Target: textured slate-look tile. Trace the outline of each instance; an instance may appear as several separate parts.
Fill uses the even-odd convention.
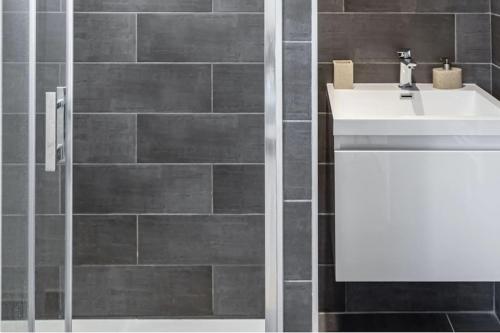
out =
[[[37,3],[37,11],[42,12],[48,12],[61,11],[62,7],[62,0],[38,0]]]
[[[258,318],[264,318],[265,314],[265,272],[263,266],[214,266],[213,276],[214,282],[214,314],[220,316],[232,316]]]
[[[423,0],[386,0],[382,1],[374,0],[344,0],[345,4],[345,11],[362,12],[461,12],[465,13],[476,12],[489,12],[489,0]]]
[[[480,87],[487,91],[487,92],[491,92],[491,65],[487,64],[456,64],[463,69],[463,79],[464,83],[476,83]]]
[[[302,44],[298,43],[286,43],[284,47],[283,91],[284,105],[284,119],[289,120],[307,120],[311,119],[311,95],[310,88],[312,80],[311,71],[311,45],[307,43]]]
[[[319,114],[318,117],[318,136],[319,140],[318,147],[318,158],[320,163],[334,163],[334,147],[333,143],[334,139],[333,134],[333,117],[331,113],[328,108],[327,113]]]
[[[222,113],[264,113],[264,67],[260,64],[254,65],[213,65],[213,112]]]
[[[109,215],[105,216],[93,215],[74,215],[74,240],[73,244],[74,254],[74,265],[135,264],[137,261],[137,225],[136,216],[129,216]]]
[[[64,265],[65,247],[65,226],[64,215],[35,215],[36,235],[36,255],[35,257],[37,266],[60,266]]]
[[[28,170],[27,165],[19,164],[14,165],[3,165],[3,185],[5,190],[8,195],[4,195],[2,199],[3,209],[3,214],[26,214],[27,210],[28,190],[27,192],[28,176],[27,174]],[[35,197],[37,201],[36,208],[36,213],[41,214],[58,214],[60,210],[59,203],[59,182],[60,168],[58,167],[56,171],[49,173],[44,171],[44,166],[37,164],[36,171],[36,180]]]
[[[264,213],[264,165],[213,165],[213,205],[214,213],[236,214],[245,213]]]
[[[329,112],[328,107],[327,84],[333,82],[333,64],[319,64],[318,67],[318,112],[320,113]]]
[[[311,235],[311,203],[307,202],[284,202],[284,224],[283,228],[284,258],[284,280],[311,280]]]
[[[344,0],[318,0],[318,12],[343,12]]]
[[[74,266],[74,316],[78,318],[152,316],[203,316],[212,314],[212,283],[210,267],[181,267],[149,266]]]
[[[356,62],[398,62],[396,51],[405,47],[410,47],[417,62],[432,62],[444,55],[453,55],[455,42],[454,33],[454,15],[445,15],[423,14],[419,15],[403,14],[399,15],[385,14],[319,14],[318,22],[319,58],[321,62],[329,62],[333,59],[351,59]]]
[[[335,215],[319,215],[318,218],[318,252],[319,259],[318,257],[319,264],[334,264],[335,252],[334,240],[335,238]]]
[[[120,163],[135,162],[136,158],[136,115],[118,115],[94,114],[90,115],[86,114],[76,114],[74,118],[74,129],[75,163]]]
[[[291,200],[310,199],[311,195],[311,124],[308,122],[302,122],[300,123],[284,123],[284,130],[283,156],[284,182],[284,200]]]
[[[490,14],[465,14],[456,16],[456,22],[457,52],[456,57],[458,62],[474,62],[487,63],[491,62],[491,37]]]
[[[498,318],[494,314],[490,313],[451,313],[448,315],[452,325],[455,332],[500,332],[500,324]]]
[[[28,157],[28,116],[24,114],[7,114],[3,115],[2,124],[2,143],[3,149],[2,151],[3,163],[27,163]]]
[[[319,304],[319,312],[345,312],[345,283],[335,281],[335,266],[331,265],[320,265],[318,269]]]
[[[334,182],[335,178],[333,165],[319,165],[318,170],[318,199],[319,213],[334,213],[335,206],[334,201]]]
[[[78,12],[208,12],[212,10],[211,0],[75,0],[75,11]]]
[[[492,13],[499,14],[500,14],[500,0],[491,0],[491,9]]]
[[[3,77],[3,88],[2,90],[3,114],[21,113],[28,114],[28,105],[29,99],[25,98],[28,94],[28,76],[29,72],[27,63],[2,63]],[[4,46],[5,44],[5,36],[4,34]]]
[[[319,321],[319,330],[322,332],[454,332],[451,327],[445,314],[419,313],[410,314],[408,313],[386,313],[384,314],[321,314]]]
[[[4,12],[15,11],[27,11],[29,7],[29,1],[27,0],[4,0],[3,3],[3,10]]]
[[[211,111],[211,78],[210,65],[164,65],[142,64],[111,65],[91,64],[75,64],[75,112],[86,112],[157,113],[195,113]]]
[[[29,35],[28,30],[28,17],[27,13],[12,12],[3,14],[3,34],[2,38],[3,46],[3,62],[28,62],[28,56]]]
[[[312,289],[310,282],[284,282],[284,331],[289,332],[310,332],[312,329]]]
[[[210,166],[201,165],[197,166],[173,165],[89,165],[85,166],[80,165],[74,167],[75,200],[75,213],[209,213],[211,209],[211,181]]]
[[[492,60],[496,65],[500,65],[500,17],[496,15],[492,15],[491,17],[492,41],[492,55],[493,59]]]
[[[346,307],[348,311],[492,311],[493,287],[493,283],[484,282],[472,283],[451,283],[348,283],[346,290]]]
[[[221,264],[237,264],[244,265],[264,263],[264,217],[259,215],[240,216],[236,215],[192,215],[188,216],[139,216],[139,264],[167,264],[171,265],[180,264],[200,265]]]
[[[37,63],[36,76],[37,83],[36,86],[36,113],[45,113],[45,93],[50,91],[55,92],[57,86],[64,86],[63,82],[60,78],[64,75],[60,68],[60,64]]]
[[[152,62],[159,61],[182,62],[234,62],[245,61],[250,62],[263,61],[264,26],[262,14],[208,14],[186,15],[138,14],[138,53],[139,61]]]
[[[215,12],[264,12],[264,0],[213,0],[213,8]]]
[[[36,267],[35,278],[35,315],[36,319],[64,319],[64,266],[57,266],[51,265],[49,266],[40,266]]]
[[[64,62],[66,58],[65,43],[65,22],[66,18],[65,13],[37,13],[37,61],[42,62]]]
[[[286,41],[306,41],[311,40],[311,1],[305,0],[283,0],[283,15],[284,19],[283,30],[283,39]]]
[[[492,94],[498,99],[500,99],[500,68],[495,65],[493,65],[492,68]]]
[[[211,115],[138,115],[138,161],[146,163],[228,163],[264,163],[264,115]]]
[[[498,282],[496,282],[494,287],[495,289],[495,297],[494,301],[497,318],[500,314],[500,293],[497,291],[500,291],[500,283]]]
[[[75,32],[74,34],[75,62],[128,62],[136,60],[136,16],[132,14],[91,14],[79,13],[74,15]]]
[[[1,228],[3,237],[2,244],[2,267],[13,267],[17,266],[22,267],[27,267],[27,254],[28,240],[26,236],[27,235],[28,221],[27,215],[21,216],[2,216],[2,224]]]

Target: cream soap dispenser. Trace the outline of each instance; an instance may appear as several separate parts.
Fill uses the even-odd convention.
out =
[[[452,67],[447,57],[440,59],[443,63],[442,67],[433,69],[433,87],[437,89],[457,89],[462,88],[462,68]]]

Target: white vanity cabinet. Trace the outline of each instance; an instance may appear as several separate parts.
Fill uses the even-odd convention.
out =
[[[335,175],[335,247],[336,281],[500,281],[500,107],[496,100],[486,97],[485,103],[490,102],[498,113],[490,112],[486,118],[477,115],[457,116],[448,110],[445,116],[432,109],[423,93],[423,115],[413,115],[407,113],[400,117],[395,109],[390,116],[377,117],[377,108],[367,116],[355,112],[352,117],[341,110],[336,118],[336,111],[344,101],[340,95],[336,105],[332,99],[336,97],[333,87],[329,86],[330,104],[334,117]],[[478,105],[478,101],[471,101],[470,108]],[[485,129],[480,126],[482,122],[489,122]],[[456,127],[446,122],[449,117]],[[377,102],[369,103],[374,107]],[[356,89],[348,93],[355,94]]]

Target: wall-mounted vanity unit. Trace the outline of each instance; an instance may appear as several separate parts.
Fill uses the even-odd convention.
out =
[[[461,90],[434,90],[430,84],[417,85],[417,90],[405,91],[392,84],[358,84],[351,90],[335,90],[330,83],[328,87],[329,107],[333,114],[335,161],[335,240],[337,281],[500,281],[500,159],[500,102],[475,85],[466,85]]]

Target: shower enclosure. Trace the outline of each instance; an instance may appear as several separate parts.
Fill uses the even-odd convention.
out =
[[[135,1],[37,0],[1,0],[1,171],[1,328],[6,331],[79,331],[160,330],[217,331],[260,330],[282,330],[282,266],[281,57],[281,7],[273,1]]]

